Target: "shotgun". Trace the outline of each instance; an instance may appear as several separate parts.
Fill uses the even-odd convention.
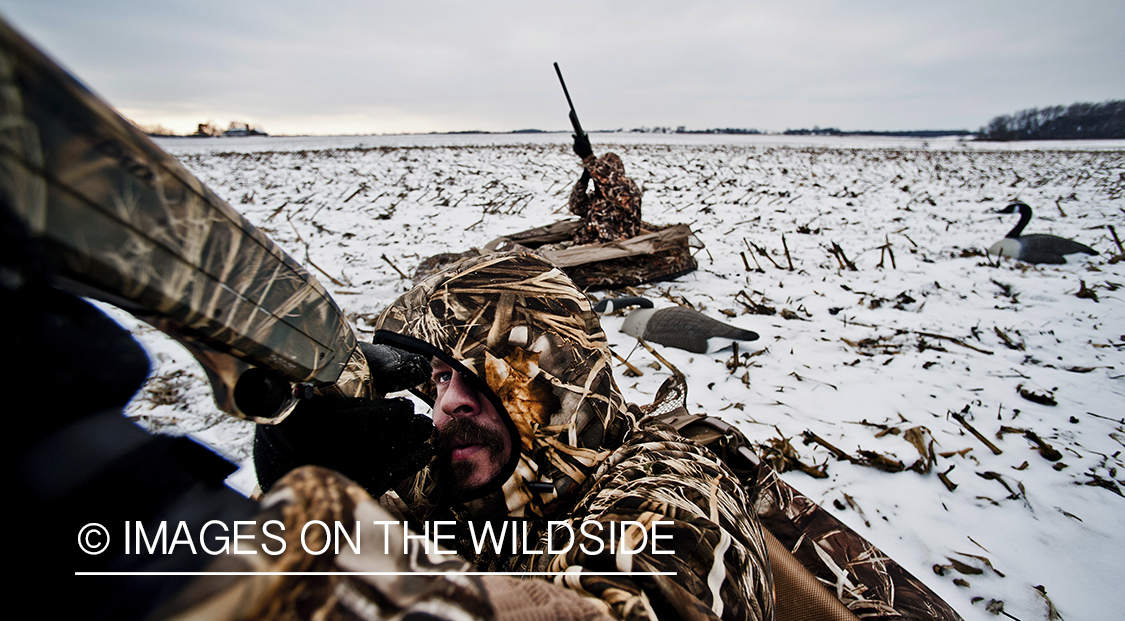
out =
[[[217,406],[233,416],[272,425],[288,416],[303,397],[379,397],[384,391],[382,362],[358,338],[335,302],[311,274],[158,146],[0,19],[0,310],[0,354],[9,391],[4,411],[11,464],[10,505],[26,519],[10,553],[20,558],[53,558],[64,575],[75,572],[64,597],[43,605],[74,607],[73,618],[145,619],[186,585],[192,572],[205,569],[211,556],[173,542],[173,552],[142,554],[139,539],[130,553],[130,527],[170,536],[162,527],[200,533],[206,524],[230,525],[255,518],[261,507],[223,484],[235,465],[187,437],[149,435],[120,413],[148,372],[147,356],[127,332],[79,296],[102,300],[127,311],[182,342],[206,370]],[[82,544],[106,546],[92,552]]]
[[[574,150],[578,155],[584,159],[587,155],[593,154],[588,136],[584,131],[579,120],[558,64],[556,61],[554,67],[568,103],[569,107],[569,118],[575,132],[574,136],[575,142]]]
[[[284,419],[303,395],[320,394],[358,397],[371,396],[371,374],[354,332],[334,300],[310,273],[140,131],[33,46],[5,22],[0,20],[0,197],[6,218],[18,221],[54,264],[55,286],[75,294],[108,302],[129,312],[178,340],[199,360],[208,375],[218,408],[237,417],[268,424]]]

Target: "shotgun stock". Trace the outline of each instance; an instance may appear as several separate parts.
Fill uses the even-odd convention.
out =
[[[0,19],[0,203],[46,251],[56,273],[58,288],[116,305],[181,341],[201,363],[210,378],[217,406],[232,415],[262,423],[279,422],[293,409],[299,394],[315,392],[369,397],[371,375],[354,333],[335,302],[311,274],[164,151]]]

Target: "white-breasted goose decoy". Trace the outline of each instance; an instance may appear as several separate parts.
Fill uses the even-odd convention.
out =
[[[604,298],[593,307],[599,313],[609,312],[629,306],[642,306],[627,315],[621,329],[625,333],[644,340],[696,353],[714,351],[728,345],[728,340],[751,341],[759,339],[758,333],[726,324],[687,307],[678,306],[656,309],[651,301],[645,298]]]
[[[989,254],[1011,257],[1029,263],[1061,264],[1066,263],[1065,255],[1079,254],[1098,255],[1097,251],[1079,242],[1049,234],[1040,234],[1020,235],[1032,217],[1032,210],[1026,203],[1016,202],[994,213],[1003,214],[1020,213],[1020,219],[1017,225],[1001,240],[992,245],[989,250]]]

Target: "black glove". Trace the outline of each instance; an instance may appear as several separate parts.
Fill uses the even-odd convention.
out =
[[[315,397],[301,402],[285,420],[276,425],[258,425],[255,431],[253,458],[260,487],[266,492],[280,478],[294,468],[304,465],[317,465],[335,470],[357,482],[376,498],[396,483],[423,468],[434,455],[432,444],[433,424],[430,417],[413,413],[413,403],[407,399],[366,399]],[[370,367],[374,393],[381,395],[419,385],[430,378],[431,368],[425,357],[386,346],[360,343],[360,347]]]
[[[573,149],[576,155],[585,161],[585,158],[593,155],[592,148],[587,134],[582,133],[580,134],[574,134],[574,145]]]
[[[433,434],[433,423],[428,416],[413,413],[413,402],[404,398],[382,399],[363,399],[315,397],[304,401],[282,422],[276,425],[258,425],[255,431],[253,454],[259,484],[265,492],[280,478],[294,468],[305,465],[315,465],[335,470],[357,482],[376,498],[396,483],[423,468],[435,454],[429,441]]]
[[[359,346],[367,361],[372,375],[373,392],[380,395],[408,389],[422,384],[428,381],[432,372],[429,360],[418,354],[408,352],[386,345],[360,342]]]

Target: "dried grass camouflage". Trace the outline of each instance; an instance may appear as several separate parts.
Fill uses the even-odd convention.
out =
[[[757,521],[748,512],[749,502],[736,476],[711,452],[679,436],[673,429],[654,421],[639,422],[643,410],[625,402],[612,377],[607,341],[589,301],[558,268],[530,254],[508,253],[471,258],[430,277],[385,310],[377,326],[435,345],[482,378],[498,397],[520,434],[520,460],[499,491],[454,508],[454,515],[464,523],[486,515],[518,518],[530,524],[518,554],[486,549],[469,557],[482,570],[568,572],[554,582],[603,603],[614,617],[633,620],[667,618],[771,619],[773,602],[767,553]],[[637,521],[647,533],[655,521],[669,521],[675,555],[657,555],[650,550],[630,556],[608,548],[593,555],[582,550],[598,547],[580,535],[566,553],[550,553],[546,521],[567,521],[577,534],[580,523],[594,521],[606,529]],[[398,488],[399,497],[422,519],[441,510],[429,502],[440,483],[427,471]],[[589,572],[672,571],[675,576],[593,575]]]

